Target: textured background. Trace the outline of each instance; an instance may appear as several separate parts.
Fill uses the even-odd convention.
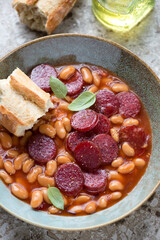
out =
[[[160,240],[160,187],[156,192],[143,206],[126,218],[116,223],[99,229],[87,231],[69,232],[50,231],[35,227],[25,223],[8,214],[4,210],[0,209],[0,239],[7,240],[34,240],[38,239],[47,240],[101,240],[109,239],[114,240]],[[155,8],[144,21],[127,34],[118,34],[104,28],[94,17],[91,10],[91,0],[79,0],[72,11],[56,30],[54,33],[79,33],[97,36],[112,40],[124,46],[132,51],[147,63],[157,74],[160,78],[160,2],[157,0]],[[11,0],[0,0],[0,58],[16,47],[32,39],[43,36],[43,34],[31,31],[26,27],[20,23],[16,13],[11,7]],[[2,197],[4,193],[0,193],[0,197]]]

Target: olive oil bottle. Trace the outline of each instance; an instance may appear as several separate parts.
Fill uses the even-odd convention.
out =
[[[153,8],[155,4],[155,0],[92,0],[92,8],[95,15],[98,20],[105,26],[114,30],[123,31],[127,31],[131,29],[132,28],[144,18]]]

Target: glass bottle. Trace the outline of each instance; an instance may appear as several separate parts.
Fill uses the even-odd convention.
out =
[[[104,25],[114,30],[125,31],[127,31],[134,27],[137,23],[141,21],[153,8],[155,3],[155,0],[92,0],[92,8],[95,15],[98,20]]]

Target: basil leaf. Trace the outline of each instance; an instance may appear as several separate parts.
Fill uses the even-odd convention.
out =
[[[69,110],[74,111],[80,111],[88,108],[94,104],[96,100],[96,94],[93,93],[88,91],[86,91],[81,94],[73,101],[72,102],[68,107]]]
[[[52,90],[56,97],[61,98],[65,98],[67,94],[67,88],[59,79],[52,76],[51,75],[49,83]]]
[[[47,191],[47,194],[50,200],[55,207],[59,209],[64,210],[64,201],[61,193],[58,188],[54,187],[49,187]]]

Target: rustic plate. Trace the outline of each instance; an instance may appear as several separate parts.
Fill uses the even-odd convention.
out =
[[[24,221],[37,226],[49,229],[64,230],[83,230],[98,227],[112,223],[121,219],[131,213],[144,203],[148,199],[158,186],[160,182],[160,164],[159,160],[160,156],[160,140],[159,142],[160,134],[159,120],[160,118],[160,83],[157,77],[147,65],[132,53],[118,44],[99,38],[73,34],[64,34],[60,35],[54,35],[34,40],[16,49],[0,60],[0,79],[6,78],[17,66],[26,73],[35,65],[41,63],[45,63],[56,64],[84,62],[101,66],[110,70],[126,81],[141,98],[149,114],[153,133],[153,148],[150,163],[144,175],[136,187],[121,201],[109,208],[91,215],[78,217],[68,217],[49,215],[45,212],[39,211],[35,211],[28,205],[11,195],[9,189],[0,181],[1,196],[0,201],[0,206],[13,215]]]

